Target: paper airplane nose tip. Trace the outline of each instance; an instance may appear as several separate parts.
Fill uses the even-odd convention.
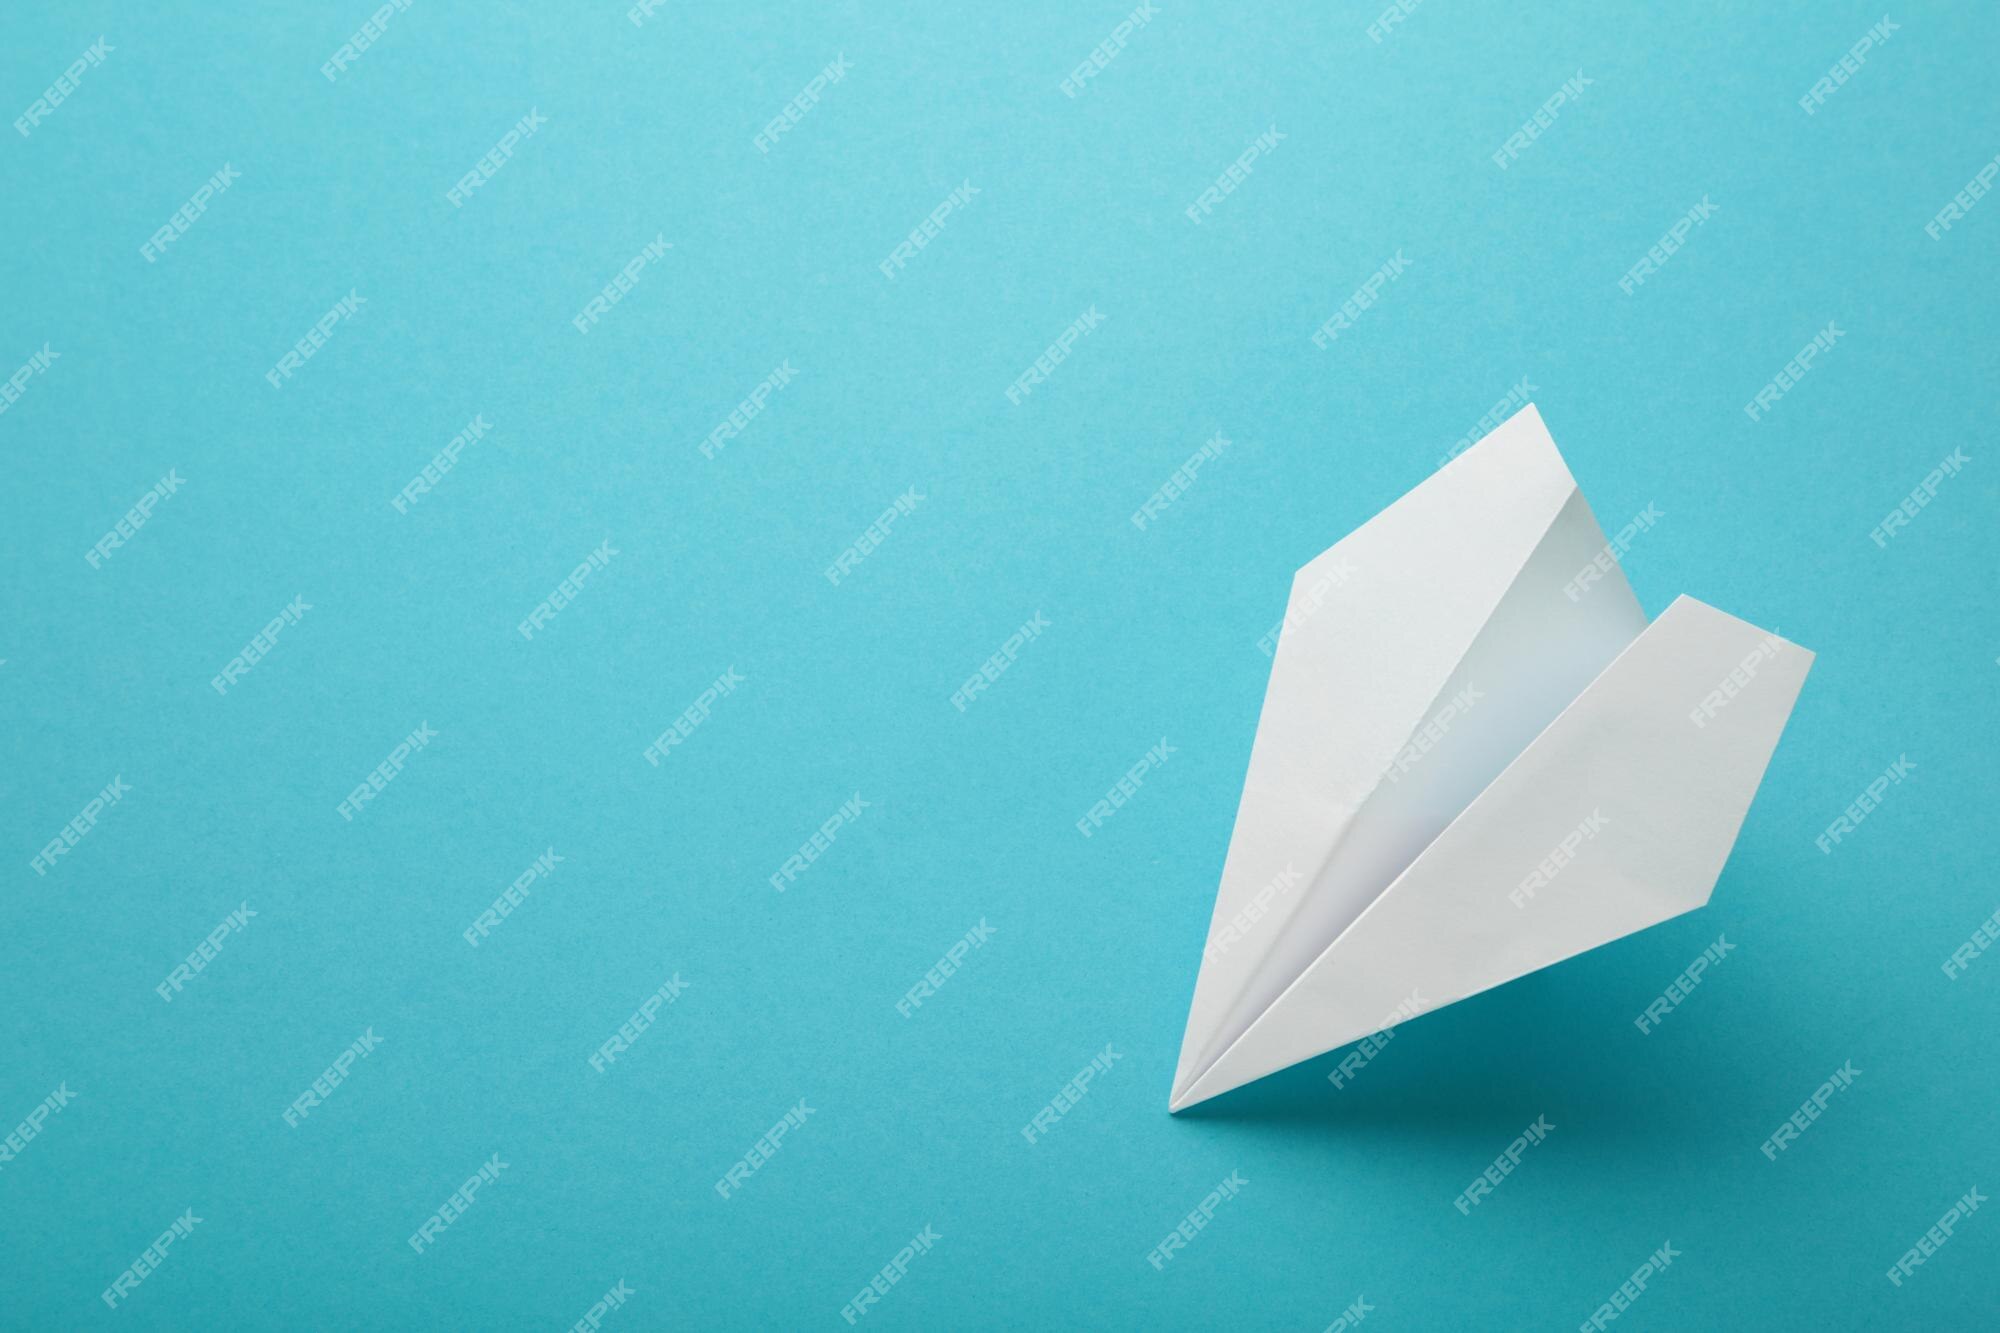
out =
[[[1177,1082],[1170,1096],[1168,1109],[1171,1114],[1180,1112],[1209,1099],[1215,1093],[1198,1091],[1197,1087],[1202,1081],[1198,1078],[1189,1078],[1184,1082]]]

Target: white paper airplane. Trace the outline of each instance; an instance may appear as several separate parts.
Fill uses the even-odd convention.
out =
[[[1707,903],[1811,663],[1813,653],[1684,595],[1649,625],[1616,560],[1646,517],[1608,543],[1532,404],[1298,572],[1274,659],[1169,1103],[1175,1111]]]

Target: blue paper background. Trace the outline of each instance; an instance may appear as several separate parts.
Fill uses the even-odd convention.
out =
[[[48,343],[60,357],[0,416],[4,875],[0,1131],[65,1081],[77,1097],[0,1171],[0,1326],[565,1328],[620,1278],[637,1292],[605,1327],[846,1328],[839,1310],[928,1222],[943,1236],[860,1326],[1321,1329],[1360,1296],[1371,1328],[1576,1327],[1664,1241],[1681,1252],[1617,1327],[1967,1327],[1990,1308],[2000,1222],[1982,1211],[1898,1290],[1883,1274],[1967,1188],[1996,1186],[1998,959],[1940,970],[1995,908],[1996,476],[1992,447],[2000,202],[1933,240],[1923,226],[1997,151],[1990,8],[1923,6],[1811,117],[1796,102],[1883,15],[1878,7],[1420,6],[1377,44],[1372,2],[1161,8],[1078,98],[1058,88],[1129,5],[670,5],[636,27],[621,6],[415,2],[336,83],[318,71],[371,7],[68,4],[14,12],[0,54],[0,111],[17,115],[101,34],[113,50],[29,136],[0,131],[0,376]],[[1685,591],[1813,647],[1820,656],[1710,908],[1421,1020],[1338,1092],[1324,1057],[1181,1118],[1164,1107],[1195,972],[1291,571],[1408,488],[1523,377],[1607,530],[1658,503],[1624,568],[1651,613]],[[1719,933],[1738,948],[1650,1038],[1631,1019]],[[1539,1113],[1558,1127],[1469,1218],[1450,1202]],[[351,824],[334,807],[420,721],[440,737]],[[639,754],[726,667],[748,678],[659,769]],[[1757,1147],[1844,1060],[1864,1073],[1777,1162]],[[549,846],[565,861],[477,951],[459,933]],[[134,790],[44,877],[27,863],[116,773]],[[1073,822],[1163,736],[1177,753],[1094,838]],[[404,1241],[493,1152],[509,1170],[423,1255]],[[587,1056],[674,973],[691,988],[607,1073]],[[408,515],[387,502],[476,413],[494,427]],[[871,806],[784,895],[766,879],[854,791]],[[712,1185],[798,1098],[815,1113],[734,1199]],[[97,1296],[185,1208],[204,1219],[117,1311]],[[1761,423],[1741,408],[1829,320],[1846,334]],[[383,1044],[296,1130],[280,1113],[366,1027]],[[587,337],[569,319],[656,234],[674,246]],[[1829,857],[1813,839],[1899,755],[1917,770]],[[351,289],[368,302],[279,392],[263,372]],[[1147,531],[1128,517],[1216,430],[1235,444]],[[1885,550],[1867,534],[1955,447],[1973,460]],[[1052,627],[963,715],[948,697],[1036,611]],[[607,537],[619,554],[533,642],[514,626]],[[1307,336],[1396,252],[1412,267],[1326,352]],[[207,683],[295,595],[313,608],[225,698]],[[1230,1171],[1250,1182],[1163,1272],[1145,1256]],[[170,1005],[152,988],[243,901],[258,914]],[[549,120],[462,209],[444,194],[531,107]],[[1041,1143],[1018,1131],[1107,1042],[1122,1056]],[[187,481],[101,569],[80,558],[171,467]],[[1504,172],[1488,155],[1579,69],[1593,84]],[[908,487],[926,498],[839,587],[821,571]],[[225,162],[242,175],[155,264],[138,249]],[[995,935],[911,1018],[894,1002],[981,918]],[[798,375],[717,459],[697,444],[784,360]],[[1105,322],[1021,405],[1004,390],[1089,307]],[[751,140],[837,54],[853,67],[768,155]],[[876,265],[963,181],[980,191],[892,282]],[[1719,210],[1631,296],[1617,279],[1704,196]],[[1269,126],[1286,136],[1199,227],[1182,213]]]

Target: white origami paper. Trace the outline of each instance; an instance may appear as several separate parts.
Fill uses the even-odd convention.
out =
[[[1684,595],[1650,625],[1532,404],[1298,572],[1278,643],[1170,1099],[1175,1111],[1707,903],[1814,655]]]

